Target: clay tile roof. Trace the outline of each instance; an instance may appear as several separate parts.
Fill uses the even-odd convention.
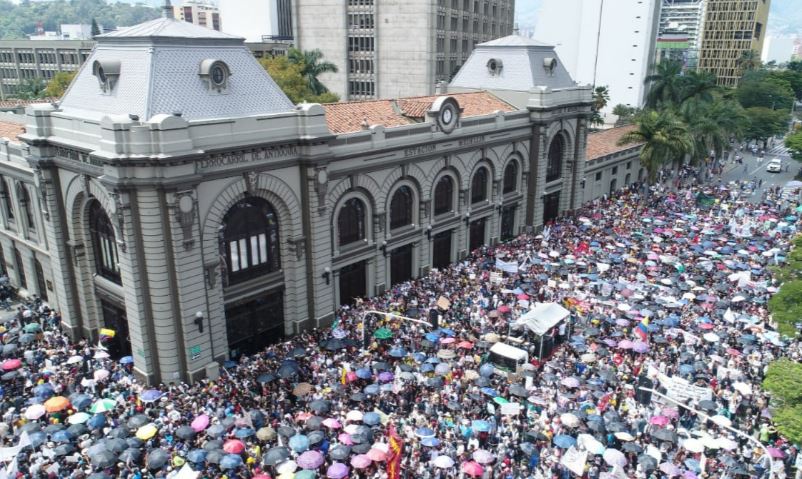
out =
[[[16,140],[19,135],[25,132],[24,124],[20,123],[13,122],[7,121],[0,121],[0,138],[7,138],[12,140]]]
[[[588,161],[603,157],[607,155],[636,147],[640,145],[635,143],[624,145],[618,145],[618,141],[627,133],[636,129],[634,125],[613,128],[588,134],[586,158]]]
[[[363,130],[364,123],[370,126],[379,125],[390,128],[421,122],[425,120],[426,113],[438,96],[432,96],[416,97],[393,100],[379,100],[325,104],[326,120],[330,131],[336,134],[349,133]],[[516,108],[487,92],[454,93],[449,95],[455,97],[463,111],[463,116],[467,117],[491,114],[498,110],[508,112],[515,111]]]

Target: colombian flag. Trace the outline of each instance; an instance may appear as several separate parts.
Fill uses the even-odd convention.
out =
[[[648,331],[647,327],[649,323],[648,317],[644,317],[637,326],[636,325],[633,331],[642,341],[646,342],[648,339]]]
[[[400,466],[404,443],[402,439],[398,435],[395,426],[391,424],[388,431],[390,455],[387,461],[386,470],[389,479],[400,479]]]

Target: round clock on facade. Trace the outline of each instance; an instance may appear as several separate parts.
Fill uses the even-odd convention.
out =
[[[438,125],[443,133],[451,133],[456,128],[460,113],[459,107],[455,100],[450,98],[440,104],[438,119]]]

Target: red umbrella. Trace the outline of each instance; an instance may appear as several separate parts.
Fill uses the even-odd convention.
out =
[[[726,349],[727,353],[733,356],[739,356],[742,354],[739,350],[731,348]]]
[[[232,454],[240,454],[244,452],[245,446],[243,442],[237,439],[232,439],[227,441],[223,446],[223,450],[227,453]]]
[[[469,341],[461,341],[461,342],[457,344],[458,349],[459,348],[466,349],[471,349],[475,346]]]
[[[483,475],[484,470],[482,466],[474,461],[469,461],[471,462],[466,462],[462,464],[462,471],[466,474],[473,477],[479,477]]]
[[[506,305],[501,305],[497,310],[498,312],[503,313],[508,313],[511,311],[510,307]]]

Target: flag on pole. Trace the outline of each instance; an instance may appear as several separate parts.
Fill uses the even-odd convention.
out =
[[[391,424],[388,431],[390,455],[387,461],[386,470],[389,479],[400,479],[400,466],[404,443],[402,439],[398,435],[394,424]]]
[[[649,321],[648,317],[644,317],[635,327],[633,331],[642,341],[646,342],[648,339],[648,329]]]

